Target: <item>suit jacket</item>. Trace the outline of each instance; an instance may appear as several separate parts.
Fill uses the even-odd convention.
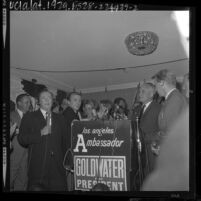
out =
[[[166,139],[161,147],[160,154],[158,158],[155,171],[148,177],[143,186],[142,191],[189,191],[189,111],[188,107],[181,116],[168,134]]]
[[[157,132],[159,131],[158,122],[158,116],[161,109],[161,105],[158,103],[154,101],[153,100],[142,115],[140,120],[138,124],[139,128],[141,145],[142,145],[141,159],[141,163],[143,170],[143,172],[144,178],[147,174],[147,156],[145,149],[146,151],[148,147],[148,152],[151,152],[150,147],[150,143],[156,140],[158,140],[159,136],[158,138]],[[132,119],[132,128],[133,132],[132,137],[133,141],[132,158],[131,162],[132,168],[131,178],[132,177],[136,177],[132,180],[131,186],[132,190],[139,190],[140,186],[138,178],[138,166],[139,168],[138,159],[138,152],[136,138],[136,125],[137,127],[136,120],[136,116],[140,116],[142,106],[140,105],[138,106],[137,106],[133,112]]]
[[[158,103],[154,101],[152,101],[148,107],[147,107],[145,111],[142,115],[140,121],[140,128],[143,134],[145,142],[148,143],[150,143],[158,139],[158,135],[157,134],[159,130],[158,121],[158,117],[161,109],[161,105]]]
[[[66,143],[65,138],[66,132],[66,128],[63,116],[59,114],[52,113],[52,123],[51,134],[45,136],[41,136],[41,129],[46,125],[46,121],[42,113],[39,108],[39,110],[29,113],[25,114],[22,120],[19,133],[18,138],[19,143],[24,146],[28,146],[29,152],[28,166],[28,170],[29,184],[36,182],[42,181],[46,175],[48,169],[55,173],[51,175],[52,180],[59,183],[58,185],[66,183],[65,178],[65,170],[62,164],[63,163],[64,155],[66,151]],[[50,160],[54,165],[50,167]]]
[[[66,136],[67,140],[67,149],[71,148],[71,125],[74,119],[75,120],[79,120],[79,118],[78,114],[74,112],[74,111],[71,107],[67,107],[63,113],[65,120],[65,121],[67,128]]]
[[[12,140],[13,150],[11,153],[11,157],[12,165],[13,166],[15,167],[20,165],[20,160],[21,162],[22,158],[27,158],[27,150],[24,146],[23,148],[18,142],[17,137],[14,133],[14,136]],[[17,123],[17,127],[19,128],[21,123],[21,118],[17,110],[14,110],[16,111],[11,112],[10,117],[11,121],[15,123]]]
[[[187,102],[184,96],[176,89],[170,93],[168,97],[164,102],[162,106],[161,113],[160,111],[158,122],[161,133],[161,136],[165,136],[169,131],[177,119],[187,107]]]

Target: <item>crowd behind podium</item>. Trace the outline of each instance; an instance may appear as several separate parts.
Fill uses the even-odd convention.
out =
[[[71,146],[71,123],[75,120],[79,121],[112,120],[124,120],[128,119],[132,121],[133,143],[132,157],[135,158],[140,154],[140,161],[136,164],[132,164],[131,185],[131,191],[149,190],[155,187],[151,181],[151,176],[161,171],[159,167],[161,163],[173,163],[168,174],[168,166],[161,168],[165,171],[167,169],[166,175],[179,172],[177,168],[182,166],[185,173],[189,170],[187,166],[188,156],[188,146],[184,147],[188,142],[181,143],[183,140],[188,140],[187,136],[189,135],[188,120],[182,114],[188,115],[189,93],[189,79],[188,74],[184,75],[182,86],[178,90],[176,77],[171,71],[164,69],[155,74],[152,78],[153,82],[144,82],[137,90],[137,94],[135,100],[131,109],[130,109],[124,97],[119,96],[113,100],[104,99],[99,102],[93,99],[83,99],[82,94],[75,92],[70,93],[64,98],[60,104],[56,103],[52,93],[47,89],[41,91],[38,95],[36,104],[33,107],[29,94],[22,94],[18,95],[15,102],[10,101],[10,191],[69,191],[73,190],[73,180],[72,182],[73,169],[72,158],[67,157],[64,165],[64,159]],[[187,188],[188,174],[183,174],[181,182],[173,181],[170,186],[164,185],[167,190]],[[136,134],[136,121],[139,125],[140,141],[141,145],[140,152]],[[175,145],[175,140],[171,141],[171,144],[166,145],[169,134],[177,137],[177,142],[181,142]],[[155,190],[159,189],[159,183],[165,183],[168,178],[163,178],[156,180],[152,179],[156,183]],[[110,189],[99,185],[99,189],[96,185],[92,191],[105,191]],[[172,153],[167,151],[167,147],[175,153],[178,153],[177,160]],[[182,132],[184,136],[178,130],[180,124],[184,125]],[[172,129],[176,129],[177,133],[172,134]],[[179,153],[182,149],[182,154]]]

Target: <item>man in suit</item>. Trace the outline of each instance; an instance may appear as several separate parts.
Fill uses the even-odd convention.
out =
[[[140,103],[133,112],[132,119],[132,125],[134,133],[133,134],[133,149],[132,154],[133,152],[132,160],[133,174],[135,175],[134,180],[134,185],[133,190],[140,190],[142,183],[147,176],[154,168],[156,159],[156,155],[152,151],[152,145],[159,139],[157,134],[159,130],[158,123],[158,116],[161,109],[161,105],[153,100],[155,92],[155,86],[151,83],[144,83],[139,89],[138,102]],[[137,160],[139,154],[138,150],[137,135],[137,116],[139,119],[138,124],[139,132],[139,136],[141,143],[141,150],[140,154],[142,171],[142,176],[140,177],[139,169],[140,161]]]
[[[155,92],[155,86],[151,83],[145,83],[140,87],[139,96],[139,100],[142,104],[142,107],[140,117],[140,124],[139,124],[141,135],[143,136],[144,144],[144,148],[142,151],[143,156],[144,178],[152,171],[153,171],[155,164],[156,156],[152,151],[152,147],[154,143],[158,140],[158,136],[157,134],[159,130],[158,123],[158,119],[159,113],[161,109],[161,105],[153,100],[153,99]]]
[[[26,190],[27,184],[27,161],[28,153],[27,149],[23,147],[19,144],[17,140],[17,136],[19,132],[19,128],[21,123],[21,120],[25,113],[29,112],[30,102],[30,97],[26,94],[21,94],[17,96],[16,101],[16,110],[11,112],[10,115],[10,119],[11,129],[15,124],[15,132],[12,132],[11,140],[12,146],[12,151],[10,155],[10,190],[13,191],[21,191]]]
[[[78,112],[81,105],[81,95],[79,93],[75,92],[71,92],[68,96],[67,101],[68,99],[68,104],[69,106],[64,110],[63,115],[65,119],[65,122],[67,126],[67,131],[66,135],[68,140],[67,139],[68,144],[67,145],[67,149],[71,148],[71,125],[74,119],[75,120],[80,120],[79,113],[80,112]]]
[[[189,191],[189,108],[187,107],[181,115],[176,121],[176,122],[170,130],[167,135],[167,137],[161,147],[160,154],[157,161],[155,170],[147,179],[144,183],[142,189],[144,191]],[[191,164],[192,168],[196,164]]]
[[[68,107],[64,110],[63,114],[65,119],[65,123],[67,127],[67,130],[65,134],[66,141],[67,143],[66,148],[67,152],[65,156],[65,167],[68,171],[68,173],[72,173],[70,170],[74,168],[72,155],[71,150],[71,126],[73,121],[76,120],[80,120],[79,109],[81,105],[81,94],[80,94],[76,92],[71,92],[68,96],[67,98],[68,102]],[[73,181],[73,176],[72,174],[68,174],[67,177],[68,185],[68,189],[70,192],[73,188],[72,179]]]
[[[53,101],[53,97],[51,93],[47,90],[43,90],[39,95],[39,99],[40,109],[36,111],[27,114],[23,117],[20,128],[18,139],[19,143],[24,146],[28,148],[29,153],[28,158],[28,191],[39,191],[43,190],[48,191],[66,191],[67,189],[65,170],[63,166],[63,161],[66,150],[66,142],[65,138],[66,132],[66,127],[64,119],[62,115],[51,112],[51,109]]]
[[[158,122],[160,131],[159,134],[161,141],[162,142],[165,137],[175,123],[178,118],[187,107],[187,102],[185,98],[176,88],[176,76],[170,71],[166,69],[160,71],[155,75],[153,77],[157,92],[160,94],[158,95],[165,97],[165,100],[162,106],[161,113],[160,111]],[[157,149],[156,152],[157,154]]]

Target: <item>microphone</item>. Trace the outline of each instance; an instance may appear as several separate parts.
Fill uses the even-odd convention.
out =
[[[139,118],[137,115],[136,120],[136,139],[138,146],[139,152],[140,150],[140,153],[142,148],[140,139],[139,126]]]
[[[47,115],[47,125],[49,130],[49,134],[51,134],[51,130],[52,122],[51,112],[48,112]]]

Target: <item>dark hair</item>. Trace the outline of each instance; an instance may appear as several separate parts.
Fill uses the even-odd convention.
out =
[[[29,98],[29,95],[25,93],[23,94],[21,94],[16,97],[16,104],[21,101],[24,97],[28,96]]]
[[[127,103],[125,99],[121,97],[116,97],[118,98],[115,98],[113,107],[115,107],[115,105],[118,105],[119,106],[120,101],[123,101],[125,105],[125,108],[121,108],[124,110],[125,115],[128,115],[129,110],[128,112],[128,107]],[[113,109],[114,111],[114,108]]]
[[[67,97],[67,100],[70,101],[72,95],[76,95],[81,96],[81,93],[73,91],[74,92],[70,92]]]
[[[64,100],[67,100],[67,97],[66,97],[62,98],[60,105],[61,104],[62,104]]]
[[[58,102],[57,101],[53,101],[52,106],[51,110],[52,108],[52,110],[59,106]]]
[[[97,111],[100,111],[100,107],[101,109],[100,105],[102,104],[107,110],[107,114],[105,115],[104,116],[105,119],[109,119],[110,118],[113,106],[113,105],[112,101],[111,101],[107,99],[104,99],[100,101],[98,107],[97,106]]]
[[[105,191],[110,191],[109,187],[105,184],[101,183],[97,183],[97,184],[93,186],[92,191],[98,191],[96,190]]]
[[[118,104],[117,105],[121,102],[119,101],[123,101],[125,105],[125,106],[127,110],[127,103],[125,99],[121,97],[117,97],[116,99],[115,97],[114,104]]]
[[[10,112],[14,111],[15,109],[15,104],[11,99],[10,101]]]
[[[112,106],[112,102],[110,100],[106,99],[103,100],[102,101],[101,99],[100,104],[102,104],[106,107],[108,108]]]
[[[167,83],[172,85],[175,86],[176,86],[176,76],[170,71],[166,69],[162,69],[164,70],[161,70],[151,78],[154,79],[158,82],[162,81],[166,81]]]
[[[93,100],[88,99],[84,99],[83,102],[83,107],[86,105],[90,104],[91,105],[95,106],[95,104]]]

